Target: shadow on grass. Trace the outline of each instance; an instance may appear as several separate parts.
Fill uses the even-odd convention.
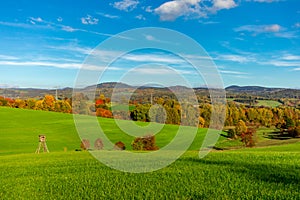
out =
[[[295,189],[297,188],[300,189],[300,165],[297,166],[293,165],[289,168],[283,164],[284,167],[278,166],[278,164],[275,165],[258,163],[250,163],[246,161],[241,161],[219,160],[204,159],[190,158],[185,158],[188,160],[194,162],[200,163],[206,165],[213,165],[219,167],[229,167],[229,171],[232,173],[236,173],[247,177],[250,181],[252,179],[272,183],[281,183],[286,185],[290,184],[297,185]]]
[[[273,132],[265,134],[264,135],[263,137],[265,138],[277,140],[286,140],[294,138],[287,132],[275,131],[273,131]]]

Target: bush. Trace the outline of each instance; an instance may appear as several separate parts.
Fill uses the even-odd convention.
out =
[[[155,136],[151,135],[147,135],[149,136],[139,137],[135,138],[133,142],[132,141],[132,146],[133,150],[156,150],[160,149],[156,146],[156,143]]]
[[[254,129],[249,128],[247,131],[241,134],[241,140],[245,145],[247,147],[251,147],[255,146],[255,142],[256,142],[255,136],[256,130]]]
[[[237,137],[236,133],[234,129],[229,129],[227,132],[227,136],[232,139],[236,139]]]
[[[296,138],[296,137],[300,137],[300,126],[296,126],[298,127],[289,128],[288,131],[289,136]]]
[[[102,150],[104,146],[102,140],[99,138],[95,140],[94,145],[94,149],[97,150]]]
[[[125,150],[126,148],[124,143],[120,141],[118,142],[116,142],[114,146],[114,149],[117,150]]]
[[[80,146],[82,148],[80,149],[87,150],[90,148],[90,144],[89,140],[85,139],[82,139]]]

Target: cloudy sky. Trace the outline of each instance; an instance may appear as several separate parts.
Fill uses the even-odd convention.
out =
[[[179,32],[194,40],[202,46],[216,65],[225,85],[257,85],[264,86],[300,88],[300,0],[173,0],[169,1],[123,0],[110,1],[106,0],[80,0],[76,1],[66,0],[21,0],[9,1],[1,1],[0,14],[0,87],[36,87],[40,88],[67,87],[72,87],[83,62],[94,52],[104,60],[111,60],[123,46],[116,43],[109,49],[101,49],[101,43],[124,31],[145,27],[156,27],[165,28]],[[141,50],[127,54],[113,64],[102,81],[117,81],[133,67],[140,66],[131,70],[138,74],[154,74],[158,77],[170,72],[170,67],[190,80],[192,86],[200,86],[206,84],[189,68],[184,66],[188,64],[175,54],[178,52],[168,52],[157,50]],[[144,40],[169,45],[167,39],[160,38],[159,34],[143,34]],[[88,68],[90,72],[104,70],[103,66],[99,66],[95,63]],[[126,37],[116,36],[121,40],[136,42],[135,37]],[[193,59],[204,55],[192,55],[187,52],[180,52]],[[178,42],[182,48],[185,43]],[[161,65],[168,67],[157,67]]]

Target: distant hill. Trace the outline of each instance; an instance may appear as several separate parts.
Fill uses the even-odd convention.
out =
[[[225,88],[227,95],[227,96],[234,95],[232,96],[241,95],[245,95],[262,97],[269,98],[300,98],[300,90],[298,89],[278,88],[273,88],[257,86],[238,86],[234,85],[226,88]]]
[[[289,98],[300,98],[300,90],[296,89],[282,88],[273,88],[257,86],[241,86],[233,85],[225,88],[227,97],[230,97],[234,98],[244,96],[252,96],[270,99]],[[96,95],[103,94],[106,96],[110,96],[116,86],[118,86],[118,92],[128,92],[133,91],[137,89],[144,94],[150,93],[162,95],[169,95],[171,90],[176,91],[183,91],[189,89],[184,86],[173,86],[166,88],[162,87],[158,85],[145,85],[140,87],[128,85],[129,84],[114,82],[106,82],[95,85],[89,86],[76,91],[87,91],[94,94],[94,90],[96,87]],[[56,95],[56,89],[51,89],[23,88],[0,88],[0,96],[3,96],[13,98],[42,98],[46,94]],[[72,96],[73,88],[60,88],[62,89],[57,89],[58,97],[62,99],[66,97],[70,98]],[[209,96],[208,89],[204,87],[200,87],[198,88],[193,88],[196,94],[200,96]]]
[[[272,88],[257,86],[240,86],[232,85],[234,86],[225,87],[226,91],[241,92],[266,92],[279,91],[284,89],[281,88]]]

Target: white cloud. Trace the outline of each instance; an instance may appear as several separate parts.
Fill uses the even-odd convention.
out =
[[[146,20],[146,18],[142,15],[138,15],[134,17],[137,19],[142,20]]]
[[[300,28],[300,23],[298,22],[296,23],[295,23],[294,27],[299,28]]]
[[[277,24],[273,24],[271,25],[246,25],[233,29],[237,32],[251,32],[255,34],[255,35],[263,33],[275,33],[280,31],[284,29],[284,28]]]
[[[163,4],[159,7],[154,10],[156,14],[157,14],[160,16],[160,20],[165,21],[172,21],[179,17],[187,14],[188,12],[188,7],[186,3],[182,1],[170,1]]]
[[[183,16],[186,19],[191,19],[196,18],[207,17],[207,15],[211,13],[215,13],[219,10],[226,9],[230,9],[236,7],[237,5],[234,0],[213,0],[209,1],[195,0],[173,0],[164,3],[154,10],[154,12],[160,16],[160,20],[165,21],[173,21],[178,18]],[[211,3],[209,6],[207,2]]]
[[[287,54],[283,56],[282,59],[285,60],[291,60],[289,61],[295,60],[299,60],[300,62],[300,55],[297,55]]]
[[[5,60],[17,60],[18,58],[13,56],[5,55],[0,55],[0,59]]]
[[[63,20],[63,18],[62,17],[58,17],[57,20],[58,22],[62,22]]]
[[[43,22],[43,19],[40,17],[35,18],[33,17],[28,18],[32,21],[31,22],[35,23],[36,22]]]
[[[256,36],[260,34],[271,34],[275,36],[276,37],[286,38],[290,39],[293,38],[297,38],[297,32],[290,31],[286,31],[286,28],[283,27],[277,24],[272,24],[270,25],[247,25],[239,27],[234,29],[237,32],[249,32],[253,34],[253,36]]]
[[[157,40],[154,36],[150,35],[145,35],[146,40],[152,41],[156,41]]]
[[[62,27],[61,25],[61,29],[64,31],[69,32],[73,32],[78,30],[79,29],[75,29],[69,26],[67,26],[63,25]]]
[[[158,8],[154,9],[154,12],[160,16],[160,20],[165,21],[173,21],[179,17],[184,16],[187,18],[197,18],[206,16],[206,13],[205,13],[203,8],[199,4],[201,0],[174,0],[165,3],[159,6]]]
[[[13,27],[23,28],[28,29],[38,29],[36,28],[45,29],[53,29],[55,28],[50,25],[51,24],[45,25],[39,25],[33,24],[30,22],[32,24],[20,23],[10,22],[6,22],[0,21],[0,25],[8,26]]]
[[[89,15],[85,16],[87,17],[82,17],[81,20],[82,24],[87,24],[94,25],[98,24],[99,19],[93,17]]]
[[[127,11],[131,11],[135,9],[139,3],[139,1],[137,0],[122,0],[124,1],[115,2],[112,4],[111,4],[114,8],[124,11],[129,12]]]
[[[14,61],[0,61],[0,65],[8,66],[12,66],[31,67],[50,67],[66,69],[81,69],[90,70],[101,71],[106,69],[106,66],[94,65],[90,65],[79,63],[69,63],[71,62],[65,63],[54,62],[40,61],[22,61],[18,62]],[[111,67],[108,69],[113,70],[122,70],[119,68],[115,67]]]
[[[238,71],[224,70],[219,70],[219,72],[225,74],[240,75],[245,75],[249,73],[247,73]]]
[[[260,64],[271,65],[279,67],[299,67],[300,69],[300,61],[291,61],[275,60],[269,60],[271,61],[261,62],[260,63]]]
[[[151,13],[153,12],[153,10],[151,6],[147,6],[145,9],[146,12]]]
[[[219,10],[224,9],[230,9],[236,7],[237,5],[234,0],[214,0],[213,3],[213,9]]]
[[[181,74],[190,74],[193,72],[185,70],[181,70],[165,68],[151,67],[152,68],[146,67],[142,67],[144,68],[135,68],[131,71],[133,72],[141,74],[156,75],[164,75]]]
[[[289,31],[285,32],[280,32],[273,34],[277,37],[290,39],[294,38],[298,38],[297,32],[292,31]]]
[[[130,61],[141,62],[152,62],[167,63],[172,64],[176,63],[176,64],[185,62],[184,60],[177,58],[173,57],[175,56],[170,56],[163,54],[130,54],[126,55],[122,58]]]
[[[254,62],[255,60],[254,58],[246,56],[236,55],[232,55],[228,54],[230,55],[219,55],[214,59],[219,60],[229,61],[243,63],[250,62]]]
[[[102,16],[106,18],[112,19],[116,19],[120,18],[120,16],[108,14],[100,12],[97,12],[97,14]]]

